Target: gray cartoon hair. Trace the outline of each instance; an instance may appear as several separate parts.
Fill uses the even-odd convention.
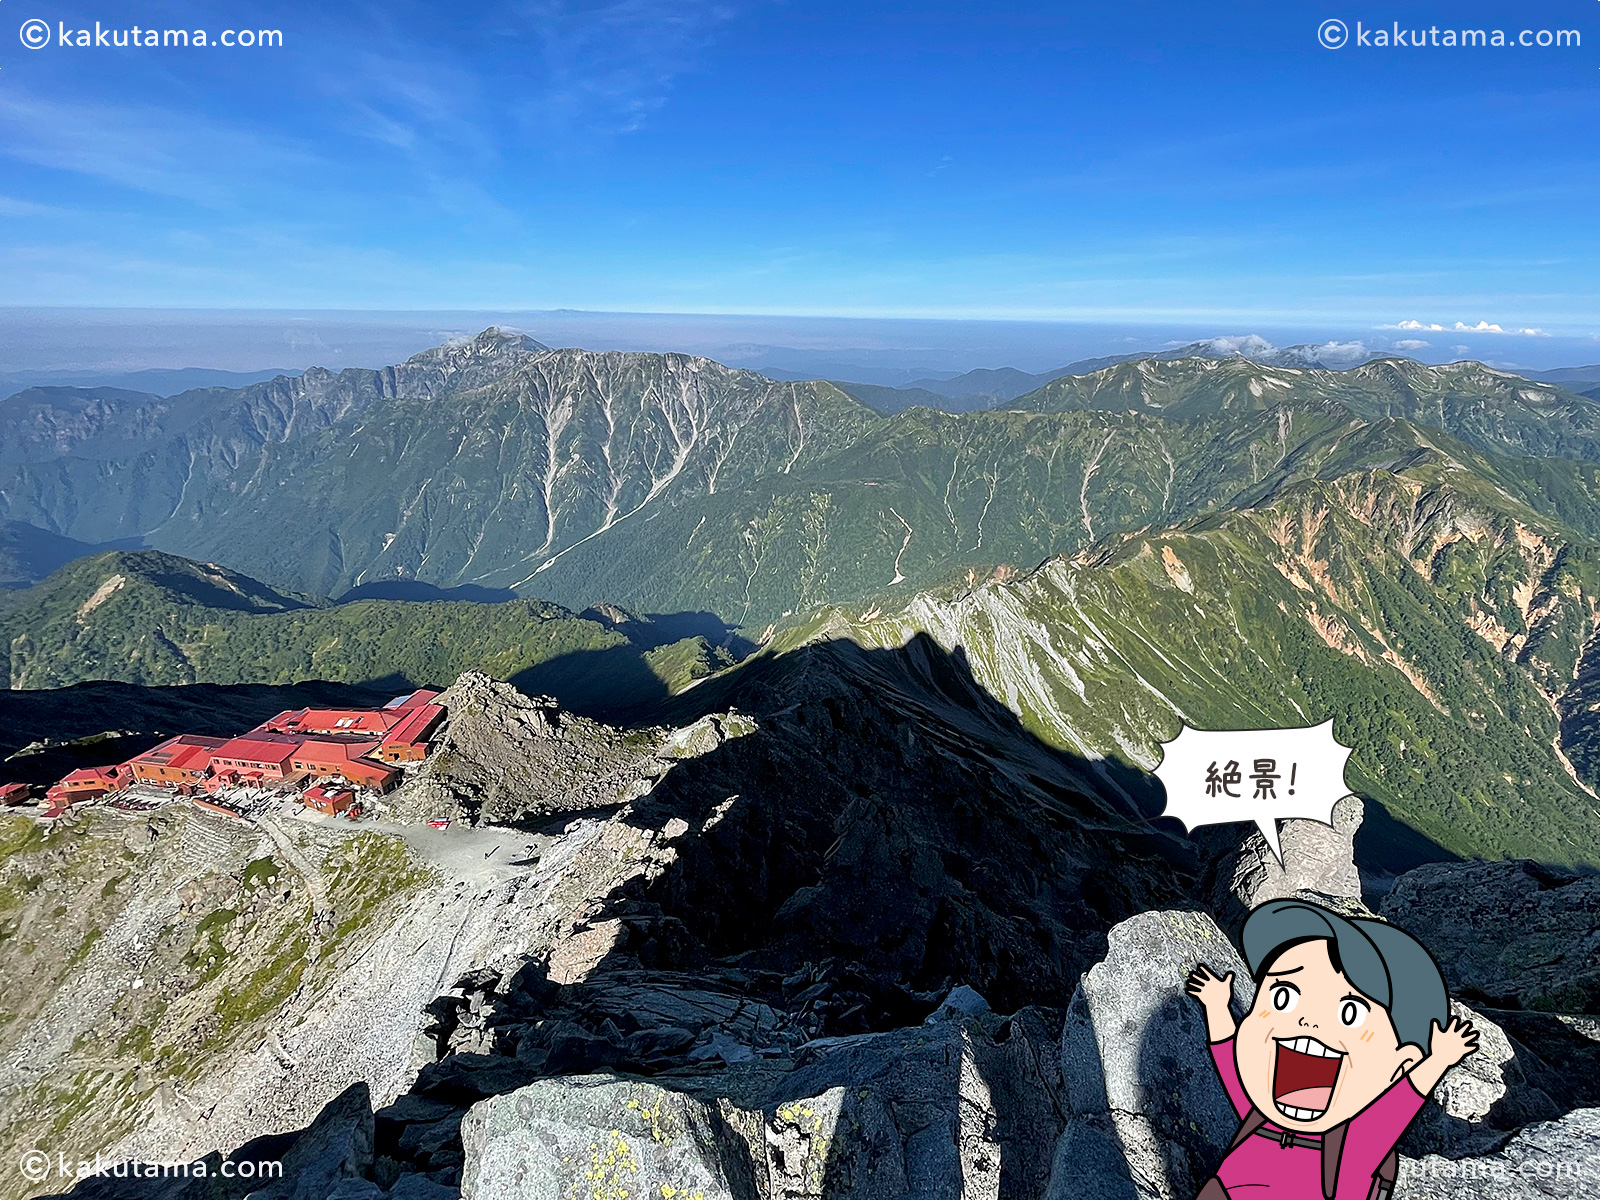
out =
[[[1242,946],[1245,959],[1257,983],[1281,950],[1307,940],[1328,940],[1330,960],[1358,991],[1385,1008],[1402,1045],[1414,1044],[1431,1053],[1432,1022],[1444,1026],[1449,1020],[1448,991],[1438,967],[1427,949],[1408,933],[1379,920],[1347,918],[1312,903],[1295,900],[1272,900],[1255,907],[1243,926]]]

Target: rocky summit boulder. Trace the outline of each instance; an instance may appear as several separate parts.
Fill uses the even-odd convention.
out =
[[[1184,992],[1184,979],[1202,961],[1219,975],[1234,974],[1234,1010],[1237,1017],[1254,991],[1244,962],[1213,919],[1202,912],[1145,912],[1112,928],[1106,958],[1083,976],[1068,1008],[1060,1053],[1068,1121],[1055,1152],[1046,1200],[1069,1200],[1088,1195],[1122,1200],[1190,1200],[1214,1170],[1239,1122],[1212,1065],[1202,1008]]]
[[[1226,928],[1236,931],[1252,908],[1271,899],[1298,897],[1355,914],[1363,912],[1361,878],[1355,862],[1355,837],[1363,822],[1364,807],[1360,797],[1348,796],[1334,804],[1331,823],[1301,819],[1284,820],[1280,826],[1281,864],[1259,832],[1252,831],[1232,847],[1220,852],[1209,872],[1211,904]],[[1221,844],[1221,834],[1207,837],[1207,844]]]
[[[357,1082],[332,1100],[306,1129],[297,1133],[263,1136],[243,1145],[226,1159],[216,1152],[203,1158],[204,1167],[187,1172],[152,1172],[146,1162],[143,1175],[135,1176],[129,1163],[107,1164],[103,1173],[89,1175],[61,1197],[48,1197],[43,1200],[175,1200],[299,1200],[368,1200],[383,1193],[366,1178],[374,1164],[374,1121],[368,1085]],[[278,1164],[264,1171],[261,1164]]]
[[[1061,1127],[1054,1017],[1030,1008],[1011,1016],[953,1016],[921,1027],[810,1042],[795,1065],[755,1066],[743,1073],[652,1081],[608,1075],[554,1077],[476,1104],[462,1124],[462,1195],[469,1200],[591,1200],[593,1196],[732,1200],[1035,1200],[1047,1180],[1051,1151]]]
[[[1452,1016],[1471,1022],[1480,1037],[1477,1051],[1445,1073],[1430,1099],[1403,1135],[1398,1150],[1415,1159],[1432,1153],[1452,1158],[1498,1151],[1511,1136],[1511,1124],[1531,1111],[1546,1119],[1559,1113],[1550,1098],[1530,1085],[1522,1062],[1517,1061],[1516,1049],[1500,1025],[1457,1000],[1451,1000]]]
[[[461,1129],[466,1159],[462,1183],[462,1196],[482,1200],[564,1200],[581,1197],[701,1197],[712,1200],[750,1195],[753,1183],[748,1162],[741,1162],[738,1143],[714,1105],[646,1083],[623,1081],[606,1075],[545,1079],[513,1093],[484,1101],[472,1109]]]
[[[1527,861],[1428,864],[1402,875],[1382,903],[1382,915],[1422,940],[1435,956],[1453,993],[1491,1007],[1591,1014],[1600,1012],[1600,876],[1569,873]]]
[[[648,732],[628,733],[562,710],[551,696],[528,696],[514,686],[468,670],[438,698],[447,714],[425,763],[383,805],[389,815],[413,822],[439,817],[484,822],[513,822],[613,805],[645,793],[666,767],[652,753],[658,737]]]

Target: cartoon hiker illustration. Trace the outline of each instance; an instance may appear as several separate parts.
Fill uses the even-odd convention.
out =
[[[1214,1176],[1201,1191],[1199,1200],[1389,1200],[1398,1163],[1394,1147],[1445,1072],[1475,1050],[1477,1035],[1468,1022],[1451,1019],[1445,983],[1429,952],[1406,932],[1377,920],[1347,918],[1309,902],[1276,899],[1254,908],[1242,929],[1242,951],[1258,988],[1250,1012],[1236,1024],[1229,1008],[1234,975],[1219,977],[1203,963],[1191,973],[1185,989],[1203,1005],[1215,1068],[1242,1122]]]

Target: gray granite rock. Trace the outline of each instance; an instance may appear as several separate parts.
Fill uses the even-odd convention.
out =
[[[1480,998],[1495,1007],[1592,1014],[1600,1012],[1600,876],[1569,873],[1526,861],[1427,864],[1399,877],[1382,903],[1382,915],[1422,940],[1436,957],[1453,993]]]
[[[715,1076],[662,1083],[597,1075],[548,1079],[474,1106],[463,1125],[462,1194],[470,1200],[587,1200],[642,1196],[713,1200],[1031,1200],[1043,1190],[1061,1123],[1054,1023],[1035,1009],[1008,1018],[953,1016],[932,1025],[814,1042],[794,1070],[757,1068],[742,1084]]]
[[[257,1200],[327,1200],[342,1183],[367,1176],[374,1162],[374,1121],[367,1084],[354,1084],[328,1104],[282,1158],[283,1177],[251,1194]]]
[[[389,1200],[456,1200],[459,1196],[459,1189],[445,1186],[421,1174],[405,1173],[398,1178],[388,1192]]]
[[[1555,1197],[1570,1200],[1600,1194],[1600,1109],[1579,1109],[1557,1120],[1531,1126],[1516,1134],[1499,1153],[1453,1159],[1431,1154],[1420,1159],[1402,1158],[1395,1196],[1403,1200],[1545,1200]]]
[[[1249,832],[1233,850],[1224,853],[1214,869],[1211,904],[1228,929],[1238,927],[1250,909],[1268,900],[1299,896],[1342,910],[1349,907],[1361,912],[1361,879],[1354,860],[1354,839],[1363,821],[1364,803],[1356,796],[1345,796],[1332,807],[1332,824],[1294,818],[1280,823],[1280,843],[1283,859],[1281,866],[1258,831]]]
[[[1521,1069],[1514,1061],[1516,1052],[1503,1030],[1491,1020],[1456,1000],[1451,1001],[1452,1015],[1470,1021],[1479,1034],[1478,1050],[1446,1073],[1430,1097],[1435,1102],[1425,1105],[1400,1141],[1400,1152],[1415,1157],[1438,1153],[1452,1158],[1500,1150],[1512,1133],[1498,1127],[1498,1123],[1487,1120],[1505,1097],[1511,1082],[1522,1083]]]
[[[1069,1005],[1062,1042],[1062,1067],[1068,1123],[1056,1151],[1046,1200],[1069,1200],[1088,1195],[1144,1200],[1190,1200],[1214,1170],[1239,1123],[1209,1057],[1203,1011],[1184,991],[1184,980],[1201,961],[1220,975],[1234,973],[1234,1011],[1241,1016],[1254,987],[1236,950],[1209,915],[1192,912],[1149,912],[1133,917],[1111,929],[1106,959],[1084,975]]]
[[[474,1106],[461,1127],[465,1159],[461,1194],[475,1200],[618,1200],[623,1197],[702,1196],[707,1200],[730,1200],[747,1196],[754,1182],[747,1165],[741,1178],[736,1149],[714,1104],[650,1084],[599,1075],[545,1079],[507,1095],[494,1097]]]

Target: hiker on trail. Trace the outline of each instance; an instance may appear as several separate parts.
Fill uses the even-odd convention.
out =
[[[1233,974],[1220,977],[1201,963],[1185,986],[1204,1008],[1214,1064],[1242,1124],[1216,1174],[1203,1189],[1198,1200],[1389,1200],[1397,1163],[1394,1147],[1445,1072],[1475,1050],[1477,1035],[1468,1022],[1451,1019],[1445,983],[1429,952],[1410,935],[1381,921],[1348,918],[1308,902],[1275,899],[1253,909],[1242,930],[1243,955],[1258,987],[1253,1008],[1237,1025],[1230,1011]]]

